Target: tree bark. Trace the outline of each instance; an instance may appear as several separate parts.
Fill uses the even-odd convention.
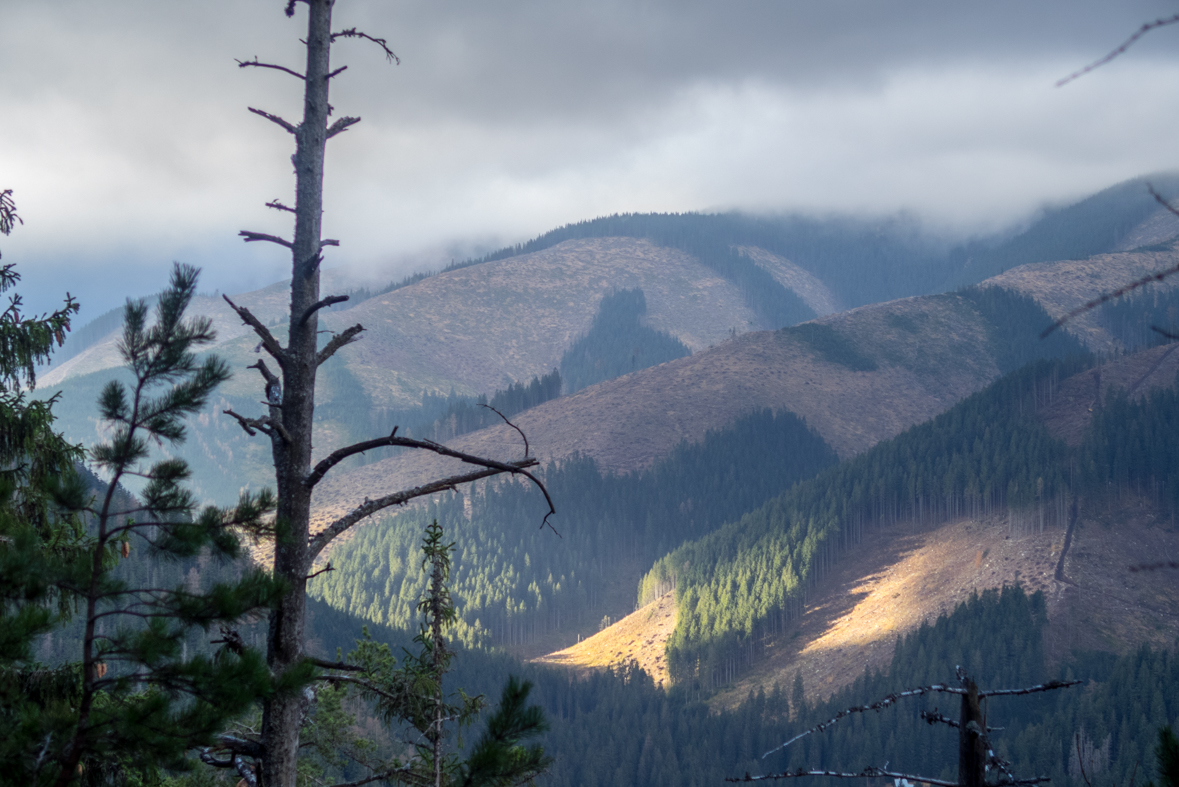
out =
[[[985,787],[986,741],[984,722],[980,707],[978,686],[973,679],[967,678],[963,686],[967,691],[962,695],[959,734],[959,773],[958,780],[960,787]]]
[[[302,481],[310,473],[317,347],[318,313],[314,309],[305,320],[303,316],[319,301],[319,269],[321,245],[322,190],[327,132],[332,0],[307,0],[309,11],[303,118],[296,131],[296,180],[295,232],[292,244],[292,278],[288,345],[280,362],[282,379],[281,420],[287,434],[271,434],[278,500],[274,572],[290,585],[270,619],[268,638],[268,664],[276,680],[303,658],[306,579],[309,569],[309,530],[311,491]],[[262,783],[268,787],[295,787],[299,732],[308,705],[301,693],[275,696],[264,705],[262,736],[266,754],[263,760]]]

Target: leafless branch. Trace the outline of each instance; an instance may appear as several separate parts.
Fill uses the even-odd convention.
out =
[[[265,206],[274,209],[292,213],[296,213],[295,209],[288,206],[282,203],[277,199],[272,200],[272,201],[265,203]]]
[[[351,126],[361,121],[361,117],[344,116],[335,121],[327,130],[327,138],[329,139],[345,131]]]
[[[522,468],[534,465],[536,460],[525,460],[502,467],[490,467],[464,474],[452,476],[388,495],[374,500],[368,500],[331,524],[311,539],[309,557],[313,559],[337,536],[365,518],[385,508],[406,503],[413,499],[447,490],[456,491],[458,486],[507,472],[522,475],[528,478],[544,491],[545,497],[549,499],[548,494],[539,480]],[[540,527],[544,527],[554,511],[550,500],[550,510],[546,515]],[[557,532],[549,523],[550,528]]]
[[[235,412],[231,409],[224,409],[223,413],[235,419],[248,435],[252,437],[259,431],[269,436],[274,433],[267,424],[262,423],[261,419],[247,418]]]
[[[254,436],[256,430],[272,437],[277,434],[288,444],[292,443],[290,434],[280,420],[268,416],[260,418],[247,418],[227,408],[223,413],[234,418],[250,436]]]
[[[248,110],[253,113],[265,118],[278,125],[293,135],[297,133],[297,127],[280,117],[264,111],[248,106]]]
[[[256,55],[253,61],[248,61],[236,60],[240,68],[251,67],[259,67],[277,70],[284,72],[296,77],[301,80],[307,79],[304,75],[286,67],[274,64],[264,63],[258,60]]]
[[[364,671],[364,668],[344,662],[329,662],[316,658],[309,658],[308,661],[312,664],[323,669],[347,671],[360,672]]]
[[[316,311],[338,303],[349,301],[349,295],[333,295],[322,299],[307,309],[300,319],[300,325],[305,324]]]
[[[338,38],[358,38],[370,41],[381,47],[385,54],[387,61],[396,64],[400,63],[399,59],[388,46],[386,39],[372,37],[354,27],[331,34],[331,41],[333,42]]]
[[[324,363],[341,348],[355,341],[357,336],[364,330],[363,326],[358,324],[350,327],[332,338],[317,355],[316,363],[318,367]]]
[[[1102,295],[1071,311],[1059,319],[1041,333],[1040,339],[1044,339],[1055,330],[1074,318],[1103,304],[1120,297],[1138,288],[1156,281],[1160,281],[1174,274],[1179,272],[1179,263],[1169,268],[1149,274],[1129,284]]]
[[[325,247],[329,246],[338,247],[340,244],[339,240],[333,239],[322,239],[319,244],[321,250]]]
[[[326,79],[330,80],[344,71],[347,70],[348,66],[344,65],[332,71],[327,75]]]
[[[1091,783],[1085,771],[1083,761],[1084,757],[1081,744],[1081,735],[1078,731],[1075,736],[1075,741],[1078,763],[1084,782],[1088,787],[1092,787]]]
[[[280,383],[279,378],[271,372],[262,359],[245,368],[253,368],[258,369],[263,377],[267,387]]]
[[[547,520],[555,511],[555,507],[545,485],[525,468],[537,466],[538,460],[528,457],[517,462],[506,463],[454,450],[433,441],[401,437],[397,437],[395,429],[389,436],[358,443],[336,450],[319,462],[303,482],[306,487],[312,488],[337,464],[350,456],[380,447],[402,447],[425,450],[470,464],[486,468],[493,474],[506,473],[522,475],[532,481],[542,491],[549,508],[540,527],[548,526],[557,532]],[[440,488],[413,494],[407,499],[453,487],[454,483],[460,483],[454,478],[432,483],[443,484]],[[402,503],[406,500],[392,500],[376,509]],[[412,492],[400,492],[372,503]]]
[[[525,451],[524,458],[529,458],[529,444],[526,436],[524,432],[507,418],[502,412],[488,404],[481,404],[480,406],[484,407],[499,415],[502,420],[509,426],[519,433],[524,442]]]
[[[980,699],[994,696],[1010,696],[1030,694],[1070,687],[1081,684],[1081,680],[1063,681],[1054,680],[1046,683],[1019,689],[1004,689],[984,691],[979,691],[978,695]]]
[[[263,346],[281,366],[285,366],[287,354],[277,340],[270,332],[266,326],[245,307],[238,307],[227,295],[223,295],[224,299],[245,323],[251,327],[261,340]]]
[[[943,723],[956,729],[960,728],[960,723],[956,720],[952,719],[941,714],[937,709],[931,712],[923,710],[918,714],[921,718],[931,725],[938,723]],[[1003,727],[994,727],[988,726],[986,731],[990,732],[1003,730]]]
[[[325,567],[314,572],[306,577],[306,580],[310,580],[322,574],[333,571],[335,569],[329,561]]]
[[[1161,18],[1143,25],[1123,43],[1107,55],[1062,79],[1056,83],[1056,87],[1060,87],[1080,77],[1113,60],[1125,52],[1135,43],[1147,33],[1154,29],[1179,22],[1179,13],[1169,18]]]
[[[248,787],[258,787],[258,783],[257,772],[255,767],[245,762],[240,755],[234,755],[234,765],[236,770]]]
[[[927,777],[896,773],[871,766],[858,773],[851,773],[823,770],[805,770],[801,768],[776,774],[771,774],[753,777],[747,772],[743,778],[731,777],[726,778],[725,782],[753,782],[812,776],[827,776],[839,778],[871,778],[888,777],[896,779],[906,779],[912,782],[920,782],[941,787],[958,787],[957,783]]]
[[[293,244],[286,240],[277,236],[269,234],[243,230],[239,232],[239,236],[244,238],[245,243],[263,241],[274,243],[289,249],[293,249]]]
[[[902,698],[921,696],[932,693],[949,693],[959,695],[968,693],[964,689],[943,684],[935,684],[927,687],[920,687],[890,694],[874,703],[867,705],[853,706],[840,711],[832,718],[796,735],[782,744],[768,751],[762,755],[763,759],[773,753],[789,746],[804,737],[815,732],[820,732],[841,720],[855,713],[863,713],[871,710],[880,711],[894,704]]]
[[[878,778],[882,777],[907,780],[914,783],[919,782],[940,787],[958,787],[958,783],[922,776],[894,772],[873,766],[867,766],[862,772],[852,773],[823,770],[806,770],[799,768],[798,770],[753,777],[746,773],[743,778],[733,777],[726,778],[725,782],[751,782],[811,776],[826,776],[838,778]],[[999,782],[1000,785],[1033,785],[1051,781],[1050,777],[1036,777],[1029,779],[1004,779]]]
[[[387,770],[362,779],[346,783],[338,783],[330,787],[358,787],[378,781],[387,780],[391,780],[394,776],[399,777],[399,781],[403,780],[412,775],[412,765],[407,765],[400,768]],[[421,780],[421,784],[433,784],[433,779],[428,780]]]
[[[1179,264],[1169,268],[1149,274],[1129,284],[1102,295],[1071,311],[1059,319],[1041,333],[1041,339],[1045,338],[1055,330],[1077,316],[1145,285],[1157,281],[1161,281],[1179,271]],[[1147,189],[1157,202],[1175,216],[1179,218],[1179,210],[1157,192],[1152,184],[1147,183]],[[1154,328],[1164,335],[1170,337],[1169,333]]]

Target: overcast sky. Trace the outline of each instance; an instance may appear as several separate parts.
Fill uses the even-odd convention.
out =
[[[985,233],[1019,221],[1046,203],[1066,202],[1127,178],[1179,166],[1179,25],[1154,31],[1122,58],[1062,89],[1053,82],[1111,50],[1145,21],[1179,12],[1175,0],[933,0],[338,0],[335,24],[387,37],[402,63],[392,67],[369,43],[341,42],[332,63],[351,66],[332,86],[336,110],[364,121],[329,144],[325,233],[342,241],[328,261],[386,278],[538,234],[565,223],[622,211],[744,210],[915,214],[938,232]],[[247,290],[282,278],[289,264],[278,247],[238,242],[239,229],[286,232],[288,222],[262,205],[292,193],[291,141],[283,131],[246,111],[250,105],[296,119],[300,105],[298,81],[282,73],[237,68],[234,60],[254,57],[301,68],[298,38],[306,15],[283,16],[284,0],[0,0],[0,188],[12,188],[26,225],[0,241],[4,261],[19,264],[29,305],[47,309],[65,288],[82,297],[85,318],[163,286],[172,259],[201,265],[204,289]]]

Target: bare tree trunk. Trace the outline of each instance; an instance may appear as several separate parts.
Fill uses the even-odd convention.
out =
[[[306,50],[304,115],[296,131],[296,180],[295,231],[292,247],[292,276],[288,345],[282,365],[281,420],[285,430],[271,435],[278,499],[274,571],[290,585],[270,620],[268,640],[268,664],[276,679],[303,657],[306,578],[309,568],[309,529],[311,489],[303,484],[310,471],[318,324],[317,312],[312,308],[319,300],[319,271],[321,244],[322,190],[327,130],[332,1],[328,0],[307,0],[309,15]],[[268,787],[295,787],[299,732],[307,704],[302,695],[276,696],[264,705],[263,740],[265,752],[262,783]]]
[[[972,678],[967,678],[964,687],[967,691],[962,695],[959,734],[959,771],[958,782],[960,787],[984,787],[985,769],[987,758],[985,728],[980,706],[978,686]]]

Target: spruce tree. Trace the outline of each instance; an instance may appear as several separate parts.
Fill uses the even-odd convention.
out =
[[[272,603],[280,586],[260,570],[243,570],[236,579],[201,588],[184,583],[171,587],[130,581],[119,568],[138,560],[171,561],[202,557],[229,562],[242,557],[241,534],[259,534],[275,504],[270,494],[244,495],[236,507],[198,509],[194,497],[183,485],[189,474],[185,461],[167,456],[152,462],[153,449],[184,442],[184,418],[202,409],[213,390],[229,376],[227,365],[213,355],[200,361],[194,351],[214,339],[209,319],[184,319],[184,313],[196,290],[197,270],[178,264],[150,322],[146,302],[128,302],[120,349],[131,382],[111,381],[100,393],[99,410],[108,440],[90,449],[89,460],[107,481],[95,493],[73,478],[51,485],[51,496],[18,479],[16,499],[40,493],[47,520],[27,516],[28,506],[6,504],[0,511],[0,626],[5,633],[0,668],[6,674],[0,699],[0,746],[7,779],[26,785],[65,785],[149,776],[162,767],[183,767],[187,749],[210,742],[222,727],[268,693],[290,688],[273,684],[260,654],[250,649],[227,627],[221,650],[187,655],[186,640],[195,632],[232,624]],[[62,637],[69,645],[65,665],[52,670],[31,660],[32,638],[65,623],[75,614],[82,629],[81,638]],[[121,487],[130,478],[144,484],[134,498]]]

